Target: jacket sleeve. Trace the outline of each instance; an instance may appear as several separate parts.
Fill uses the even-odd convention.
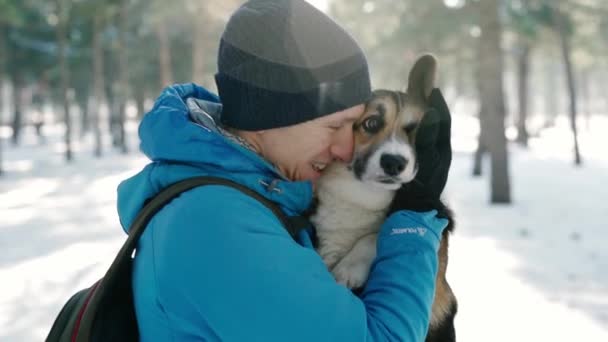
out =
[[[438,232],[434,231],[433,213],[396,212],[385,222],[378,240],[378,256],[371,272],[368,284],[360,298],[335,281],[316,252],[294,242],[274,215],[264,206],[234,190],[222,187],[208,186],[184,194],[160,212],[154,220],[153,238],[155,270],[159,295],[158,301],[177,337],[183,334],[209,340],[236,341],[258,340],[264,341],[423,341],[428,328],[437,264]]]

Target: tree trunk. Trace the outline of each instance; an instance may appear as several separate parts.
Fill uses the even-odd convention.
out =
[[[518,96],[519,114],[517,124],[517,129],[518,133],[517,138],[517,142],[524,147],[528,147],[528,140],[529,136],[526,123],[528,115],[529,101],[529,86],[530,64],[530,53],[531,47],[529,42],[525,41],[525,37],[520,44],[520,52],[518,56],[517,68],[518,84]]]
[[[557,99],[560,98],[559,94],[560,88],[556,86],[557,82],[556,74],[554,70],[555,66],[552,59],[545,62],[545,91],[544,102],[545,118],[543,128],[552,128],[555,124],[555,120],[558,114]]]
[[[3,108],[4,92],[4,85],[5,87],[4,79],[6,70],[7,60],[7,52],[5,36],[6,34],[5,28],[3,24],[0,24],[0,128],[3,123],[4,112]],[[3,164],[2,151],[3,153],[3,142],[0,136],[0,176],[4,173]]]
[[[106,93],[108,113],[108,124],[112,145],[114,148],[119,146],[118,132],[118,116],[119,118],[118,109],[118,104],[117,85],[118,81],[114,79],[110,79],[106,78]],[[105,76],[108,76],[107,72]]]
[[[569,110],[570,124],[573,135],[574,145],[574,161],[576,166],[581,166],[582,161],[579,149],[578,138],[577,125],[576,121],[577,117],[577,101],[575,83],[572,63],[571,60],[571,49],[570,38],[566,29],[566,14],[558,11],[556,17],[556,21],[563,61],[566,75],[567,87],[569,94]]]
[[[107,101],[107,109],[108,111],[107,120],[111,141],[112,147],[119,147],[119,135],[118,131],[119,111],[119,105],[118,90],[119,82],[117,77],[119,77],[118,72],[118,66],[117,53],[115,47],[104,57],[105,63],[104,83],[105,87],[105,93]]]
[[[2,100],[4,100],[4,77],[2,61],[3,56],[1,51],[2,47],[0,47],[0,127],[2,127],[4,113]],[[3,143],[1,135],[0,137],[0,177],[4,173],[3,166]],[[1,28],[0,30],[0,35],[1,37],[2,33]],[[3,44],[1,40],[0,44]],[[0,41],[2,38],[0,37]]]
[[[92,49],[93,53],[93,92],[92,117],[95,140],[94,155],[96,157],[101,157],[103,152],[102,147],[101,124],[101,111],[102,107],[105,103],[104,68],[104,55],[101,40],[101,35],[104,23],[103,17],[103,13],[97,13],[94,18],[93,29]]]
[[[483,157],[487,149],[484,143],[484,135],[486,131],[485,122],[486,121],[483,117],[485,111],[483,107],[483,101],[481,101],[482,91],[481,87],[482,87],[481,77],[479,65],[475,66],[475,79],[478,97],[480,105],[478,114],[479,124],[478,146],[474,154],[473,169],[472,173],[474,177],[478,177],[482,175],[483,165]],[[479,43],[477,47],[478,51],[478,54],[480,54],[481,45]]]
[[[605,96],[601,96],[604,100],[604,113],[608,113],[608,92],[606,88],[602,87],[602,94]],[[608,70],[604,70],[606,71],[604,73],[605,77],[599,79],[604,80],[608,79]]]
[[[88,103],[89,93],[88,89],[80,89],[76,94],[77,102],[80,109],[80,136],[83,137],[90,131],[91,126],[91,122],[89,108]]]
[[[18,145],[20,138],[22,126],[23,118],[22,119],[23,113],[22,90],[23,86],[23,77],[19,71],[15,70],[11,72],[12,84],[12,98],[14,111],[13,112],[13,118],[11,123],[12,131],[12,135],[11,139],[13,146]]]
[[[480,130],[480,133],[478,137],[478,146],[474,154],[474,159],[473,170],[472,174],[474,177],[478,177],[482,175],[483,163],[483,157],[486,151],[486,150],[484,146],[482,135]]]
[[[480,26],[482,31],[480,39],[480,54],[479,59],[481,90],[481,107],[484,111],[481,116],[487,131],[484,135],[484,140],[491,157],[491,203],[510,203],[511,199],[508,166],[508,158],[505,133],[505,109],[503,85],[503,58],[501,48],[502,29],[499,16],[499,0],[486,0],[479,2],[481,14]]]
[[[127,36],[128,4],[128,0],[121,0],[118,16],[118,20],[119,32],[117,44],[118,58],[118,75],[119,73],[117,98],[118,102],[118,135],[119,149],[125,155],[128,151],[126,140],[126,133],[125,129],[126,117],[126,107],[129,90],[128,67],[128,49],[126,40]]]
[[[60,71],[61,94],[63,102],[64,118],[66,130],[65,131],[65,142],[66,148],[65,157],[67,162],[71,162],[73,158],[71,146],[71,131],[72,131],[70,115],[70,108],[68,91],[69,87],[69,72],[66,55],[67,43],[67,7],[66,0],[57,0],[57,7],[59,20],[58,21],[56,34],[57,36]]]
[[[141,121],[145,113],[145,93],[142,87],[135,87],[134,92],[134,96],[136,104],[137,112],[137,117],[138,121]]]
[[[48,93],[48,87],[43,75],[43,78],[37,81],[37,83],[33,91],[31,102],[31,108],[30,112],[32,116],[31,121],[35,129],[38,141],[41,145],[45,143],[45,140],[43,132],[43,127],[45,123],[44,111],[44,107]]]
[[[5,98],[3,96],[4,92],[4,77],[2,61],[3,56],[1,51],[2,47],[0,47],[0,127],[2,127],[4,113],[2,100]],[[2,176],[4,172],[3,165],[3,144],[2,137],[0,137],[0,176]],[[0,44],[2,44],[1,37],[3,33],[0,28]]]
[[[159,56],[161,83],[161,88],[171,85],[173,82],[173,74],[171,58],[171,52],[170,43],[168,35],[166,21],[162,17],[158,23],[156,32],[159,40]]]

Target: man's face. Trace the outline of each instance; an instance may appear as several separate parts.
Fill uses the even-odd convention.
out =
[[[265,158],[274,163],[286,178],[295,181],[306,180],[317,181],[325,167],[333,161],[351,162],[353,152],[353,124],[364,112],[364,103],[351,108],[296,125],[263,131],[261,135],[262,152]]]

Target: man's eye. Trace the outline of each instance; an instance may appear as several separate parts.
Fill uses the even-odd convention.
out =
[[[376,133],[380,130],[382,129],[384,123],[381,117],[377,115],[376,115],[366,118],[361,124],[361,125],[365,131],[372,134]]]

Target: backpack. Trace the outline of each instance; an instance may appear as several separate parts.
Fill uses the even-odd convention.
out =
[[[47,342],[57,342],[138,341],[139,337],[132,292],[132,268],[134,252],[139,238],[153,216],[169,202],[182,193],[198,186],[211,185],[223,185],[235,188],[257,200],[267,207],[278,217],[294,240],[299,231],[308,226],[308,220],[301,216],[289,217],[284,214],[277,204],[263,197],[256,192],[238,183],[221,178],[205,176],[201,176],[183,180],[171,185],[163,190],[154,197],[148,200],[133,222],[129,230],[129,235],[110,267],[104,276],[90,287],[82,290],[73,295],[64,306],[56,318],[46,339]]]

